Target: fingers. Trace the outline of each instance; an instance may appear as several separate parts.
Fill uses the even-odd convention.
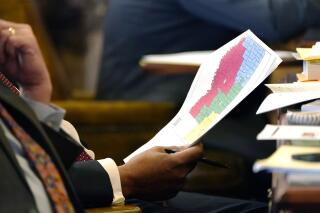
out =
[[[188,164],[194,162],[198,160],[202,157],[203,153],[203,145],[200,143],[196,145],[185,149],[181,151],[177,152],[173,154],[172,153],[172,157],[179,159],[179,162],[182,163]]]
[[[21,46],[20,42],[19,44],[19,40],[23,39],[23,36],[17,35],[16,36],[15,31],[12,32],[8,29],[1,31],[0,42],[0,64],[5,65],[8,69],[7,71],[12,73],[16,72],[18,68],[20,65],[22,58],[18,55],[20,51],[19,50]]]
[[[0,33],[0,62],[1,64],[5,62],[6,58],[5,48],[7,41],[11,34],[8,29],[4,29],[6,30],[1,30]]]
[[[4,51],[7,56],[12,58],[16,58],[18,53],[23,53],[23,48],[24,42],[28,41],[28,40],[27,36],[22,36],[19,34],[15,34],[17,35],[12,35],[8,38],[4,48]]]
[[[11,27],[16,27],[18,24],[19,26],[19,24],[12,22],[1,19],[0,20],[0,30]]]
[[[198,160],[202,157],[203,153],[203,146],[201,143],[197,143],[199,144],[187,148],[175,146],[165,147],[159,146],[151,148],[155,151],[169,154],[170,154],[172,158],[176,159],[178,163],[185,164],[191,163]]]
[[[5,62],[7,57],[13,57],[13,58],[17,57],[17,50],[22,49],[23,45],[31,44],[35,43],[33,38],[34,38],[32,30],[30,26],[25,24],[18,24],[2,20],[0,20],[0,63],[4,63]]]

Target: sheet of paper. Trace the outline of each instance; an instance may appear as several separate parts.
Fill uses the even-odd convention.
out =
[[[283,92],[279,93],[273,93],[268,95],[261,104],[256,113],[257,114],[259,114],[271,111],[277,109],[285,107],[302,102],[320,98],[320,92],[309,92],[311,93],[305,92]]]
[[[269,124],[265,126],[265,127],[257,136],[258,141],[259,140],[320,140],[320,127],[318,126],[296,125],[271,125]]]
[[[279,148],[269,158],[261,160],[256,161],[253,167],[253,172],[258,172],[264,170],[271,172],[286,173],[305,173],[320,174],[320,162],[311,162],[292,159],[293,154],[320,153],[320,147],[306,147],[294,146],[284,145]]]
[[[251,31],[247,31],[222,47],[210,54],[207,58],[201,65],[193,82],[186,98],[180,110],[177,114],[156,136],[125,159],[126,162],[136,155],[154,146],[178,146],[189,147],[196,143],[198,139],[202,136],[215,125],[249,94],[280,64],[281,60],[278,55],[257,38]]]

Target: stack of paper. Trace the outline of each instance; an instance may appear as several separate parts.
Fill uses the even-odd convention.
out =
[[[320,157],[320,126],[315,124],[319,124],[320,120],[320,112],[293,112],[289,111],[283,118],[286,119],[282,122],[294,124],[295,125],[272,125],[268,124],[257,136],[257,140],[276,140],[282,144],[269,158],[255,162],[253,170],[257,172],[264,170],[272,172],[291,174],[301,173],[303,174],[310,173],[314,174],[316,173],[320,175],[320,159],[313,158],[313,160],[309,160],[306,158],[298,160],[292,156],[299,154],[310,154],[319,153]],[[306,176],[294,176],[293,174],[291,182],[298,182],[303,177],[308,177]],[[311,179],[308,183],[312,183]]]

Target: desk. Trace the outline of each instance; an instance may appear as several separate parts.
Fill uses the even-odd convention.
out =
[[[153,63],[140,63],[140,65],[144,70],[157,74],[179,74],[196,73],[199,67],[199,65],[195,65],[177,64],[171,64]]]
[[[102,208],[88,209],[84,212],[87,213],[141,213],[141,209],[138,207],[133,205],[127,204],[126,205],[114,206]]]
[[[167,54],[149,55],[143,56],[139,63],[143,70],[153,73],[164,74],[171,74],[194,73],[197,71],[201,64],[208,57],[212,51],[193,51],[191,52],[186,52]]]
[[[186,52],[167,54],[151,55],[147,55],[142,58],[139,63],[142,69],[148,72],[159,74],[180,74],[193,73],[197,72],[198,68],[200,67],[201,63],[205,61],[206,59],[213,51],[193,51],[191,52]],[[283,61],[280,66],[292,66],[296,65],[300,63],[295,60],[292,55],[292,52],[288,51],[276,51]]]

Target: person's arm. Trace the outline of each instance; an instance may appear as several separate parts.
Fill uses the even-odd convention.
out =
[[[19,84],[22,97],[34,111],[38,119],[49,126],[54,130],[58,132],[64,116],[65,110],[50,104],[52,86],[48,71],[35,37],[30,26],[25,24],[21,24],[0,20],[0,63],[3,69],[0,71]],[[69,173],[76,190],[79,194],[80,199],[85,206],[109,205],[113,200],[112,179],[111,181],[105,168],[97,161],[93,161],[87,162],[75,162],[69,169]],[[94,180],[91,186],[87,184],[89,180]],[[120,182],[120,177],[118,177],[118,182]]]
[[[123,193],[126,198],[132,197],[153,200],[165,199],[173,196],[180,190],[184,182],[186,176],[193,168],[202,155],[202,146],[199,145],[173,154],[166,153],[164,147],[157,147],[146,151],[132,159],[127,163],[119,167],[119,171]],[[0,29],[3,34],[0,38],[0,63],[4,68],[4,72],[20,84],[26,97],[40,103],[45,105],[50,102],[51,93],[52,87],[48,72],[36,40],[30,27],[26,25],[17,24],[0,20]],[[69,170],[69,174],[72,182],[83,204],[87,207],[93,207],[106,205],[111,203],[114,197],[111,181],[107,172],[99,162],[94,160],[79,162],[74,163]],[[43,118],[51,117],[47,115]]]
[[[68,170],[73,183],[82,203],[83,203],[85,207],[93,207],[111,205],[109,204],[115,205],[124,204],[124,198],[122,194],[120,177],[117,165],[115,163],[112,159],[108,158],[95,161],[93,160],[89,162],[75,162]],[[56,106],[44,104],[24,97],[24,99],[34,111],[39,120],[45,123],[57,132],[61,128],[61,124],[66,123],[62,120],[66,111]],[[72,136],[73,140],[81,145],[78,135],[73,126],[69,123],[66,133]],[[94,184],[86,184],[89,180],[93,180]],[[92,150],[87,150],[84,148],[87,152]],[[72,135],[68,133],[73,133]]]
[[[159,147],[149,150],[134,158],[126,164],[118,167],[112,159],[108,158],[96,161],[93,160],[89,161],[75,162],[68,170],[72,182],[83,205],[88,208],[93,207],[97,207],[109,205],[116,205],[124,203],[124,197],[128,198],[132,197],[150,200],[160,200],[169,198],[175,195],[182,187],[186,176],[192,169],[195,165],[196,161],[202,156],[202,146],[199,145],[173,154],[166,153],[164,147]],[[57,130],[61,121],[57,120],[58,117],[63,118],[60,114],[65,112],[57,108],[27,99],[26,100],[35,111],[38,118],[52,124],[51,125],[52,128]]]
[[[220,0],[216,1],[206,0],[179,0],[183,8],[184,8],[190,13],[200,18],[201,19],[233,29],[243,31],[250,29],[259,36],[270,41],[277,40],[283,40],[298,34],[311,24],[306,18],[310,15],[311,11],[307,9],[313,0],[232,0]],[[315,13],[314,11],[312,15],[314,17]]]

